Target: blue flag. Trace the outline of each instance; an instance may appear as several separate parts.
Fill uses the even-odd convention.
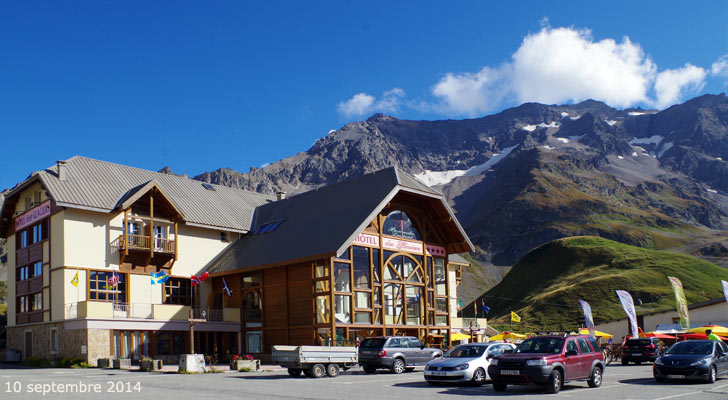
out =
[[[162,284],[166,282],[170,277],[163,271],[161,271],[158,273],[151,272],[151,283],[152,285],[157,284]]]
[[[489,307],[485,305],[484,300],[481,300],[481,302],[482,308],[485,314],[488,314],[490,310],[490,308]]]

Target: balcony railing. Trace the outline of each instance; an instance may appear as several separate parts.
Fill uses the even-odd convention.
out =
[[[142,250],[150,251],[152,245],[155,252],[166,253],[175,253],[175,241],[170,239],[130,234],[126,236],[129,242],[125,241],[125,235],[121,235],[111,243],[111,247],[116,247],[121,250],[125,249]]]
[[[88,318],[113,319],[145,319],[185,321],[189,319],[190,307],[183,305],[142,303],[120,303],[93,301],[83,301],[76,303],[69,303],[65,305],[65,319]],[[193,312],[193,318],[214,321],[239,322],[239,310],[230,308],[204,308],[194,307]]]

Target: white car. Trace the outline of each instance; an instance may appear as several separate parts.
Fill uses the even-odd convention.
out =
[[[488,378],[487,371],[491,359],[498,355],[512,352],[516,347],[513,343],[491,342],[487,343],[472,343],[459,345],[451,349],[439,357],[432,360],[425,365],[424,377],[427,382],[434,385],[441,383],[471,383],[475,385],[483,385]]]

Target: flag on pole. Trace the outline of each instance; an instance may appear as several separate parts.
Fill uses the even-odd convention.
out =
[[[112,277],[108,278],[107,281],[108,287],[112,288],[116,287],[119,283],[120,282],[120,278],[118,274],[117,274],[115,270],[113,270],[112,273]]]
[[[79,272],[78,269],[75,275],[72,279],[70,283],[75,287],[78,287],[79,281]]]
[[[722,285],[724,294],[724,296],[727,302],[728,302],[728,282],[721,280]]]
[[[511,311],[511,322],[521,322],[521,317],[516,314],[515,312]]]
[[[201,275],[198,277],[197,277],[193,275],[191,277],[192,282],[191,286],[194,287],[207,279],[209,275],[210,274],[206,271]]]
[[[690,329],[689,317],[688,312],[688,306],[687,301],[684,294],[683,286],[681,282],[678,278],[674,277],[668,276],[668,278],[672,286],[676,299],[677,305],[677,309],[680,319],[680,324],[681,328],[686,330]]]
[[[227,293],[229,297],[232,297],[232,291],[228,286],[226,283],[224,276],[222,280],[223,285],[223,289],[225,293]]]
[[[474,308],[474,317],[477,318],[477,312],[478,314],[477,305],[477,299],[475,299],[473,304]]]
[[[579,300],[579,302],[583,311],[585,319],[585,325],[589,332],[592,337],[595,337],[594,328],[594,323],[591,309],[589,303],[583,300]]]
[[[485,305],[484,300],[481,299],[481,305],[484,312],[484,314],[488,314],[490,310],[490,308],[489,307]]]
[[[462,299],[459,299],[458,301],[458,305],[457,310],[460,311],[461,311],[462,307]]]
[[[630,294],[623,290],[615,290],[619,298],[623,308],[627,315],[628,315],[631,326],[632,338],[639,338],[637,321],[636,317],[636,313],[633,300]]]
[[[171,277],[164,272],[166,271],[161,271],[158,273],[151,272],[151,283],[152,285],[157,284],[162,284],[166,282],[166,281]]]

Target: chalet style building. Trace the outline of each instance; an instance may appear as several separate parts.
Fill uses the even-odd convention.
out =
[[[79,357],[94,365],[99,358],[171,358],[192,350],[222,359],[240,353],[265,355],[273,344],[353,344],[358,339],[374,335],[412,335],[434,344],[449,344],[451,321],[455,316],[458,269],[467,263],[460,257],[448,263],[448,256],[470,251],[474,248],[441,194],[401,170],[390,168],[294,196],[270,196],[77,156],[35,173],[8,193],[0,211],[0,237],[7,237],[8,293],[7,348],[21,351],[21,357]]]

